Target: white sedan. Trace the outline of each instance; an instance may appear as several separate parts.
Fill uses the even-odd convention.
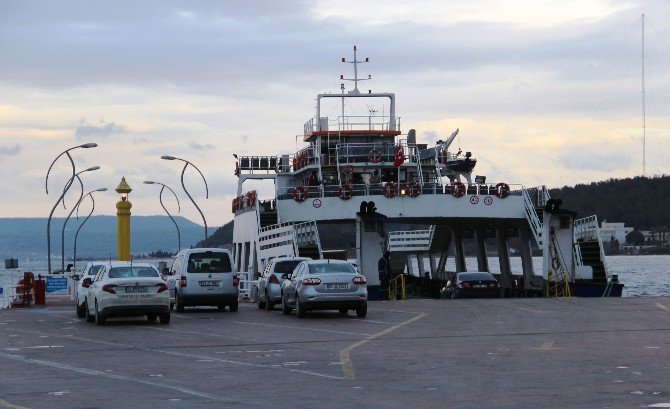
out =
[[[107,318],[117,316],[139,316],[146,315],[149,321],[154,321],[159,318],[161,324],[168,324],[170,320],[170,298],[167,284],[161,277],[157,270],[150,263],[108,262],[98,273],[89,285],[85,302],[86,306],[85,313],[87,322],[95,321],[96,325],[103,325]]]

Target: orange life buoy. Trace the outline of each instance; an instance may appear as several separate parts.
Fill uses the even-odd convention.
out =
[[[338,196],[343,200],[348,200],[352,197],[353,193],[353,190],[349,184],[344,183],[338,187],[337,192]]]
[[[382,188],[382,192],[384,196],[388,198],[392,198],[396,196],[398,193],[398,189],[397,185],[393,182],[387,182]]]
[[[454,182],[452,185],[452,195],[457,198],[464,196],[466,192],[466,188],[464,184],[460,182]]]
[[[508,184],[504,183],[498,183],[495,188],[496,193],[494,194],[499,198],[506,198],[510,193],[510,188]]]
[[[301,185],[299,185],[292,190],[292,199],[299,203],[305,201],[308,197],[309,196],[307,188]]]
[[[409,196],[414,198],[417,197],[422,193],[422,189],[421,185],[417,182],[416,181],[412,181],[407,184],[408,193],[408,197]]]
[[[382,157],[380,150],[376,148],[374,148],[369,152],[368,159],[370,162],[377,163],[381,161]]]

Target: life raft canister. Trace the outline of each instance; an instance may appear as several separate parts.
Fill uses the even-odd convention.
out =
[[[390,198],[391,198],[395,197],[398,193],[398,189],[397,185],[393,182],[388,182],[382,186],[382,193],[385,197]]]
[[[341,200],[348,200],[352,197],[353,193],[353,190],[350,185],[345,183],[345,184],[340,185],[337,190],[337,193]]]
[[[466,189],[465,185],[461,182],[456,182],[452,184],[452,195],[457,198],[459,198],[465,195],[466,191]]]
[[[292,199],[299,203],[305,201],[308,197],[308,191],[304,186],[300,185],[299,185],[292,190]]]

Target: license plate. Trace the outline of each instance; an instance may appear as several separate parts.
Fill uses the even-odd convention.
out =
[[[128,293],[146,293],[148,290],[149,289],[145,286],[134,286],[130,287],[125,287],[125,292]]]
[[[485,288],[488,286],[485,284],[476,284],[472,286],[475,288]]]
[[[207,286],[218,286],[220,285],[220,281],[200,281],[200,285],[204,287]]]
[[[333,290],[345,290],[349,288],[349,284],[343,283],[345,284],[340,284],[342,283],[338,284],[328,284],[326,285],[326,289]]]

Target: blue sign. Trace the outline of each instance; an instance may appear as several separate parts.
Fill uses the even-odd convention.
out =
[[[58,277],[46,276],[46,293],[60,293],[67,294],[67,283],[68,277]]]
[[[4,291],[2,287],[0,287],[0,295],[3,295],[3,291]]]

